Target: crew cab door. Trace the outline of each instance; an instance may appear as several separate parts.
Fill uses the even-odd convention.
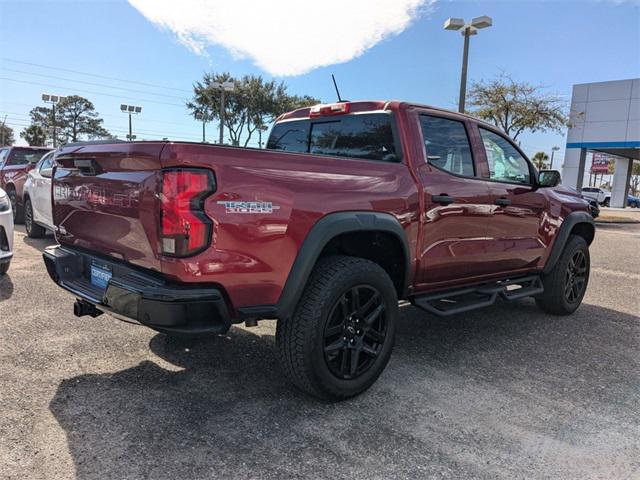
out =
[[[488,182],[479,176],[468,122],[458,116],[422,109],[416,113],[417,135],[423,140],[419,148],[423,151],[417,153],[418,163],[415,167],[422,189],[424,208],[421,219],[421,228],[417,290],[468,282],[485,274],[488,268],[485,253],[486,221],[490,214],[490,194]]]
[[[539,266],[544,255],[547,241],[546,235],[548,218],[545,214],[547,201],[545,195],[537,188],[535,179],[536,171],[521,151],[513,143],[510,139],[496,130],[478,126],[478,133],[484,147],[483,151],[488,165],[488,172],[491,200],[491,214],[487,220],[487,255],[491,272],[495,274],[506,274],[520,270],[530,270]]]

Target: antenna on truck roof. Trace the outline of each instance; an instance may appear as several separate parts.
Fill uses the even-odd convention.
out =
[[[337,94],[338,100],[340,102],[342,102],[347,101],[341,98],[340,94],[336,81],[334,74],[331,74],[334,86]]]

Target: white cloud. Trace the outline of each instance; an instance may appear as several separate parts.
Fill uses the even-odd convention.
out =
[[[206,54],[206,46],[215,44],[228,49],[235,58],[249,58],[262,69],[276,76],[299,75],[315,68],[348,61],[362,54],[388,36],[402,32],[419,14],[421,9],[429,6],[436,0],[189,0],[129,0],[129,3],[153,23],[174,33],[179,41],[198,54]]]

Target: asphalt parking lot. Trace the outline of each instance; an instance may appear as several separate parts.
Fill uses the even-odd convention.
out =
[[[389,366],[371,390],[356,399],[338,404],[321,403],[294,390],[281,376],[273,354],[275,324],[263,321],[258,328],[233,328],[226,336],[196,341],[174,340],[142,327],[120,322],[105,315],[95,319],[76,319],[72,313],[73,298],[49,281],[39,251],[54,239],[32,240],[18,226],[14,263],[0,286],[0,477],[12,479],[245,478],[617,478],[640,479],[640,224],[600,226],[592,250],[592,274],[585,302],[574,315],[560,319],[541,313],[529,299],[447,319],[434,318],[412,307],[403,307],[396,347]]]

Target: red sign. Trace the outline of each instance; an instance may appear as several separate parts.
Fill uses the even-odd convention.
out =
[[[594,152],[592,158],[591,173],[601,173],[608,174],[609,164],[611,158],[609,155],[602,153]]]

